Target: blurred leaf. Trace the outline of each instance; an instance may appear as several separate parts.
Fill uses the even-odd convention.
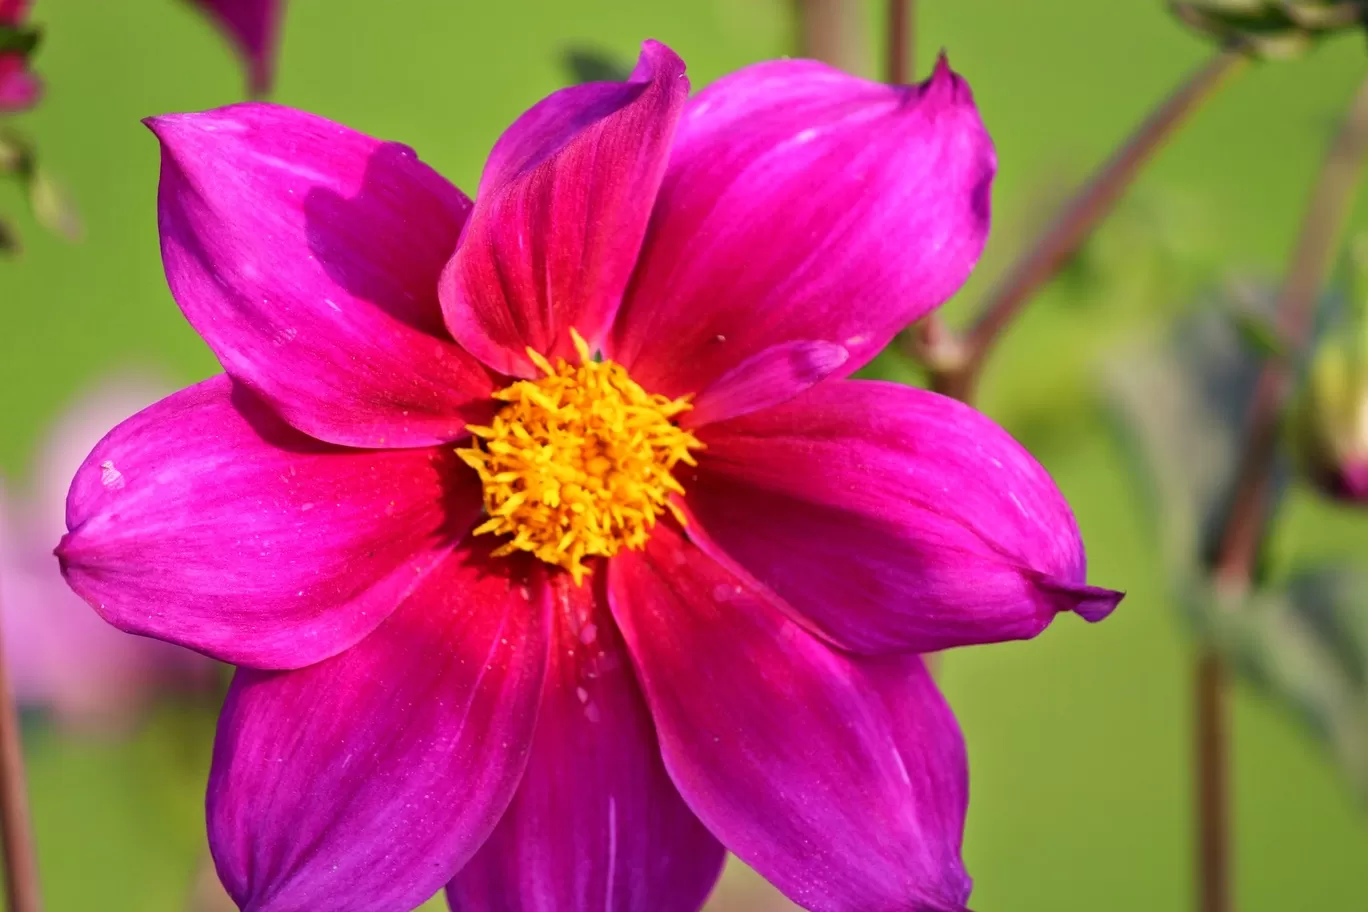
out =
[[[38,222],[49,230],[70,241],[79,241],[83,235],[83,225],[75,205],[66,190],[39,167],[33,171],[28,180],[28,191],[30,206]]]
[[[1245,344],[1260,358],[1280,356],[1284,353],[1285,347],[1272,324],[1265,317],[1238,310],[1232,312],[1231,317]]]
[[[24,56],[32,54],[41,41],[41,33],[39,29],[32,27],[23,27],[0,24],[0,53],[17,53]]]
[[[11,225],[3,219],[0,219],[0,255],[11,255],[18,252],[20,248],[19,240]]]
[[[1208,591],[1196,593],[1190,604],[1200,633],[1242,675],[1294,713],[1327,745],[1362,800],[1368,800],[1368,571],[1331,567],[1302,573],[1283,586],[1263,590],[1234,606]]]
[[[628,81],[632,71],[632,65],[610,52],[582,46],[571,46],[563,52],[562,63],[570,75],[573,83],[579,84],[591,82],[618,81]]]
[[[1227,302],[1233,297],[1266,312],[1272,298],[1271,290],[1256,286],[1240,290],[1234,285],[1198,311],[1179,320],[1160,342],[1137,346],[1111,360],[1104,377],[1113,419],[1148,493],[1149,512],[1170,570],[1180,583],[1198,575],[1219,534],[1237,469],[1247,411],[1262,359],[1247,344]],[[1280,497],[1285,484],[1287,471],[1280,466],[1273,497]]]
[[[33,149],[31,143],[19,134],[11,130],[0,130],[0,176],[15,175],[23,179],[33,168]]]

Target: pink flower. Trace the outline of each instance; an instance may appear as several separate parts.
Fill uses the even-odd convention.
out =
[[[38,77],[29,71],[26,54],[15,52],[0,52],[0,113],[12,113],[25,110],[36,104],[42,93],[42,84]],[[0,0],[0,29],[8,28],[13,29],[23,26],[28,16],[30,0]]]
[[[246,70],[249,94],[257,98],[270,90],[274,75],[275,60],[279,39],[284,0],[190,0],[198,7],[220,28],[242,57]]]
[[[161,691],[210,688],[215,678],[213,663],[186,649],[119,632],[92,615],[85,603],[68,589],[49,556],[50,543],[63,532],[67,482],[105,430],[161,396],[165,390],[147,382],[111,381],[64,414],[38,452],[32,496],[10,499],[0,483],[0,611],[6,666],[21,706],[51,711],[63,724],[80,729],[118,729],[133,719],[146,702]]]
[[[889,88],[807,61],[766,62],[735,73],[690,100],[682,60],[648,41],[631,81],[568,87],[531,108],[494,145],[474,203],[404,148],[292,109],[256,104],[151,120],[164,152],[159,207],[164,262],[174,297],[228,372],[168,398],[115,429],[76,474],[60,559],[70,584],[116,626],[187,645],[240,667],[222,713],[207,801],[211,846],[227,889],[245,910],[405,910],[443,886],[456,909],[697,910],[716,879],[726,846],[800,904],[813,910],[962,909],[971,887],[959,858],[968,780],[961,734],[916,653],[1038,634],[1063,609],[1099,619],[1121,596],[1086,586],[1084,552],[1069,508],[1044,470],[1001,430],[969,408],[915,388],[843,379],[962,284],[985,240],[994,155],[966,84],[943,63],[925,86]]]

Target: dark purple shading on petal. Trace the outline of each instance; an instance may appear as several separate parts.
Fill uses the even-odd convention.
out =
[[[564,573],[551,580],[555,626],[551,663],[529,765],[514,800],[487,843],[448,887],[447,898],[455,912],[693,912],[701,907],[721,871],[725,851],[686,806],[665,772],[650,717],[642,698],[627,654],[602,594],[604,572],[600,568],[583,587],[575,587]]]
[[[728,370],[770,345],[793,340],[823,340],[845,347],[850,355],[841,372],[850,374],[880,351],[897,332],[944,301],[961,286],[981,252],[989,225],[989,194],[996,159],[967,85],[944,64],[921,86],[892,86],[860,79],[813,61],[787,60],[757,64],[717,81],[691,100],[685,110],[637,269],[612,333],[609,351],[646,389],[672,396],[699,392]]]
[[[550,612],[542,570],[529,562],[497,560],[463,549],[450,556],[380,627],[358,645],[323,663],[290,672],[238,671],[219,723],[207,801],[210,842],[218,872],[229,893],[245,912],[409,912],[439,890],[484,842],[509,803],[527,761],[547,663]]]
[[[610,598],[657,727],[666,767],[687,803],[722,843],[802,906],[818,912],[867,912],[871,910],[961,910],[970,886],[959,859],[965,780],[964,750],[952,716],[926,674],[909,664],[881,679],[836,653],[785,616],[768,594],[724,569],[687,542],[674,528],[660,527],[644,552],[623,552],[610,563]]]
[[[263,668],[290,668],[313,664],[350,646],[375,628],[471,527],[480,510],[479,483],[448,448],[385,451],[345,449],[313,440],[284,424],[257,398],[222,374],[164,399],[121,424],[96,447],[76,475],[67,500],[68,533],[56,550],[67,582],[107,620],[122,629],[184,645],[230,663]]]
[[[749,358],[717,379],[697,397],[693,409],[682,416],[681,426],[696,427],[740,416],[786,402],[838,370],[849,357],[844,347],[825,342],[794,341],[772,346]]]
[[[244,60],[249,93],[256,98],[270,91],[273,79],[283,11],[283,0],[190,0],[221,28]]]
[[[492,381],[485,369],[450,339],[442,323],[436,282],[456,243],[471,206],[466,197],[403,146],[379,141],[317,116],[274,105],[244,103],[200,114],[170,115],[148,121],[164,148],[158,210],[163,257],[171,290],[187,318],[215,352],[227,372],[262,396],[292,425],[319,439],[346,445],[374,447],[426,446],[460,438],[467,418],[487,419]]]
[[[1071,510],[1045,469],[1004,431],[970,407],[942,396],[897,384],[845,380],[818,385],[787,404],[699,430],[705,445],[694,477],[684,479],[691,537],[723,563],[733,563],[780,596],[802,618],[843,647],[862,652],[927,652],[963,645],[1033,637],[1061,611],[1075,611],[1092,622],[1105,616],[1121,599],[1120,593],[1087,585],[1084,548]]]
[[[635,261],[669,153],[671,140],[689,89],[682,60],[663,44],[647,41],[631,80],[625,83],[589,83],[560,90],[533,107],[509,128],[491,152],[464,240],[442,276],[441,299],[450,331],[463,346],[497,371],[528,377],[537,373],[525,354],[527,348],[576,360],[569,331],[572,327],[596,344],[614,316]]]

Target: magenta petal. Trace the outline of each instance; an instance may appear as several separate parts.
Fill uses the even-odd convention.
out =
[[[381,142],[317,116],[274,105],[242,104],[200,114],[170,115],[148,121],[164,147],[158,213],[164,262],[171,291],[187,317],[230,373],[267,400],[290,424],[319,439],[352,446],[424,446],[460,438],[467,417],[485,417],[492,381],[483,367],[449,339],[442,322],[436,287],[443,265],[454,249],[471,205],[465,196],[401,145]]]
[[[246,66],[249,92],[255,97],[270,91],[273,76],[282,15],[281,0],[191,0],[222,28],[242,57]]]
[[[944,65],[922,86],[891,86],[859,79],[813,61],[786,60],[753,65],[717,82],[691,100],[685,110],[638,267],[613,331],[611,354],[647,389],[672,396],[700,391],[730,368],[775,343],[798,339],[826,340],[850,351],[844,373],[855,371],[885,346],[895,333],[948,298],[964,281],[983,247],[989,223],[989,190],[995,167],[994,153],[966,84]]]
[[[1119,593],[1087,586],[1084,550],[1073,515],[1048,473],[1010,436],[974,409],[933,393],[889,383],[840,381],[817,386],[785,405],[703,428],[704,449],[696,479],[685,480],[692,538],[718,559],[737,564],[842,647],[864,652],[927,652],[960,645],[1030,637],[1045,629],[1058,611],[1076,610],[1089,621],[1104,617],[1122,597]]]
[[[321,664],[290,672],[238,671],[220,720],[207,801],[210,843],[221,880],[242,909],[257,912],[327,909],[331,912],[408,912],[438,891],[487,838],[515,791],[528,757],[547,663],[550,613],[541,569],[460,551],[450,556],[385,623],[355,647]]]
[[[491,367],[503,373],[530,376],[535,372],[524,350],[572,357],[571,327],[595,344],[612,319],[636,259],[666,163],[678,116],[689,91],[683,62],[666,46],[648,40],[629,83],[592,83],[563,89],[537,104],[510,127],[491,152],[466,235],[441,280],[441,300],[451,332],[461,344]]]
[[[41,98],[43,85],[39,77],[23,68],[25,64],[21,58],[7,59],[0,55],[0,113],[16,113],[33,107]],[[6,66],[11,63],[15,63],[13,67]]]
[[[220,375],[165,399],[121,424],[96,447],[76,475],[67,502],[68,532],[57,551],[68,584],[111,623],[127,631],[174,642],[231,663],[263,668],[290,668],[311,664],[345,649],[373,630],[471,526],[480,509],[478,484],[449,448],[426,450],[350,450],[317,442],[287,426],[251,394]]]
[[[698,396],[691,411],[684,414],[681,425],[695,427],[744,415],[788,401],[833,373],[849,359],[844,347],[825,342],[793,341],[769,347],[722,375]]]
[[[953,718],[925,674],[912,669],[884,684],[786,618],[765,593],[722,568],[670,529],[660,528],[644,553],[627,551],[610,562],[610,604],[629,647],[658,731],[666,767],[685,800],[723,844],[805,908],[822,912],[866,912],[873,909],[960,910],[970,886],[959,859],[965,775],[964,752]],[[897,719],[890,716],[888,703],[897,703]]]
[[[551,663],[528,767],[514,800],[490,839],[447,888],[451,909],[464,912],[697,912],[721,872],[725,851],[686,806],[665,771],[650,718],[634,676],[628,656],[602,594],[600,574],[584,587],[574,587],[563,573],[552,579],[556,630]]]

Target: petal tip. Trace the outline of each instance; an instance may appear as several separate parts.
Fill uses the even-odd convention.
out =
[[[1058,611],[1071,611],[1090,623],[1095,623],[1104,619],[1112,613],[1125,596],[1124,592],[1078,583],[1070,583],[1051,576],[1040,580],[1040,587],[1058,599]]]
[[[675,51],[663,42],[655,39],[646,39],[641,44],[638,61],[630,77],[630,82],[649,82],[668,79],[687,81],[685,62]]]
[[[923,101],[937,101],[947,105],[974,104],[974,99],[972,91],[966,80],[952,68],[946,50],[942,49],[939,54],[931,76],[917,86],[918,96]]]

